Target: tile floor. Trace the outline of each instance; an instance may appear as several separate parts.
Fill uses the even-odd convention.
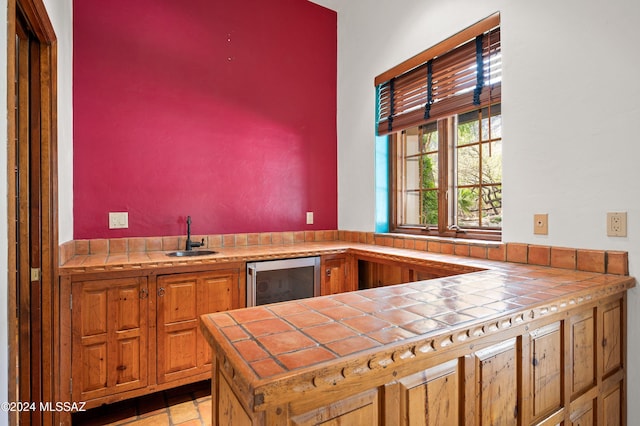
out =
[[[206,426],[211,425],[211,404],[210,381],[205,381],[148,395],[134,399],[96,408],[88,411],[74,414],[72,420],[72,425],[116,425],[139,426]]]

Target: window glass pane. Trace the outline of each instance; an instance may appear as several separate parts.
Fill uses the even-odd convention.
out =
[[[498,115],[491,118],[491,138],[493,139],[500,138],[502,137],[501,130],[502,129],[501,124],[501,115]]]
[[[437,191],[433,190],[434,191],[427,191],[423,192],[422,197],[422,206],[423,210],[422,215],[422,223],[428,225],[432,225],[437,226],[438,222],[438,200]]]
[[[461,186],[468,185],[474,185],[479,183],[479,154],[478,145],[469,146],[457,149],[457,185]]]
[[[483,184],[498,183],[502,183],[502,143],[500,139],[499,141],[483,144],[482,155],[482,166]]]
[[[496,104],[489,107],[482,108],[480,112],[482,119],[482,140],[496,139],[501,137],[501,104]]]
[[[419,192],[405,192],[405,212],[404,223],[408,225],[420,225],[420,207]]]
[[[479,141],[479,123],[477,119],[477,113],[474,113],[476,117],[476,120],[463,122],[459,120],[457,128],[457,145],[464,145],[472,143]]]
[[[457,225],[461,227],[477,227],[479,224],[479,197],[477,188],[459,188],[457,192],[457,206],[456,211],[457,221]]]
[[[405,155],[416,155],[420,153],[420,148],[418,130],[417,128],[407,129],[405,136]]]
[[[502,221],[502,196],[500,184],[495,186],[484,186],[482,192],[482,227],[495,227],[500,228]]]
[[[430,154],[422,156],[422,189],[429,189],[438,187],[438,154]]]
[[[438,149],[438,136],[437,127],[434,125],[427,125],[423,127],[423,153],[436,152]]]
[[[405,174],[406,172],[404,188],[407,190],[415,190],[420,188],[420,157],[412,157],[406,159],[405,166]]]

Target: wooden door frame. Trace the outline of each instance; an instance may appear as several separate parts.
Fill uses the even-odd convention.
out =
[[[22,395],[29,395],[31,401],[56,401],[55,365],[58,361],[54,343],[57,339],[57,326],[58,310],[55,302],[58,289],[58,251],[57,172],[57,42],[55,33],[42,0],[8,0],[7,93],[8,127],[8,159],[7,163],[8,203],[8,232],[9,238],[8,255],[9,369],[9,397],[11,401],[24,401]],[[14,111],[16,107],[15,74],[16,64],[15,42],[16,34],[16,21],[18,12],[23,17],[33,35],[38,62],[36,80],[39,91],[34,98],[38,104],[31,107],[38,108],[39,122],[36,133],[39,138],[39,173],[38,180],[40,221],[34,232],[40,232],[40,275],[38,292],[40,309],[38,322],[30,330],[30,341],[38,344],[40,371],[36,384],[30,381],[30,390],[18,385],[20,375],[29,373],[20,371],[19,352],[20,326],[25,320],[24,314],[18,315],[17,286],[16,274],[26,272],[17,270],[16,221],[21,219],[23,214],[15,209],[16,185],[15,171],[17,167],[15,145],[17,126]],[[53,420],[52,413],[41,413],[32,418],[32,423],[52,424]],[[9,414],[11,424],[18,423],[18,415],[14,412]],[[34,387],[36,395],[31,394]]]

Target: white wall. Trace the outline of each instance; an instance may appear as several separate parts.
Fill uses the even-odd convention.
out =
[[[58,39],[58,140],[59,162],[59,202],[60,242],[72,240],[72,133],[73,129],[72,118],[72,0],[46,0],[45,4]],[[6,307],[0,311],[0,402],[8,401],[8,322],[7,277],[8,235],[7,231],[8,213],[6,178],[0,178],[0,182],[5,182],[0,188],[0,271],[4,271],[0,276],[0,307]],[[1,95],[0,103],[0,176],[7,177],[7,96]],[[0,53],[7,52],[7,0],[0,0],[0,27],[5,29],[0,32]],[[0,94],[7,94],[7,53],[1,53],[0,58]],[[8,413],[0,410],[0,426],[8,424]]]
[[[73,94],[72,90],[73,86],[72,78],[73,74],[73,0],[43,0],[56,34],[58,46],[58,161],[58,204],[59,226],[59,242],[62,243],[73,239]]]
[[[640,166],[640,137],[635,125],[640,115],[640,83],[637,77],[640,64],[636,24],[640,18],[640,3],[623,0],[613,0],[605,5],[599,0],[542,0],[534,2],[455,0],[448,1],[418,0],[378,0],[373,8],[368,0],[352,0],[338,4],[338,127],[339,229],[373,231],[375,196],[373,160],[374,156],[374,77],[402,61],[495,12],[501,11],[503,58],[503,154],[504,206],[503,241],[598,249],[616,249],[629,251],[631,275],[640,276]],[[628,353],[631,361],[640,350],[640,289],[629,291],[628,324]],[[628,364],[628,419],[640,418],[640,405],[632,402],[640,400],[640,366],[636,361]],[[628,211],[628,238],[614,238],[605,236],[606,211]],[[533,213],[549,213],[549,236],[534,236],[532,231]],[[544,67],[551,60],[556,66]]]
[[[0,403],[8,401],[8,308],[8,273],[8,237],[7,226],[8,220],[7,187],[6,183],[7,169],[7,95],[0,95],[0,181],[5,183],[0,185],[0,272],[0,298],[0,334]],[[0,29],[0,51],[7,52],[7,0],[0,0]],[[7,55],[3,53],[0,56],[0,94],[7,94]],[[8,413],[0,410],[0,425],[8,425]]]

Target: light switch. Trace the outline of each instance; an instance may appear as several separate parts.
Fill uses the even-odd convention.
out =
[[[128,212],[109,212],[109,229],[119,229],[128,228]]]
[[[314,213],[312,212],[307,212],[306,215],[306,224],[310,224],[309,225],[314,223]]]

